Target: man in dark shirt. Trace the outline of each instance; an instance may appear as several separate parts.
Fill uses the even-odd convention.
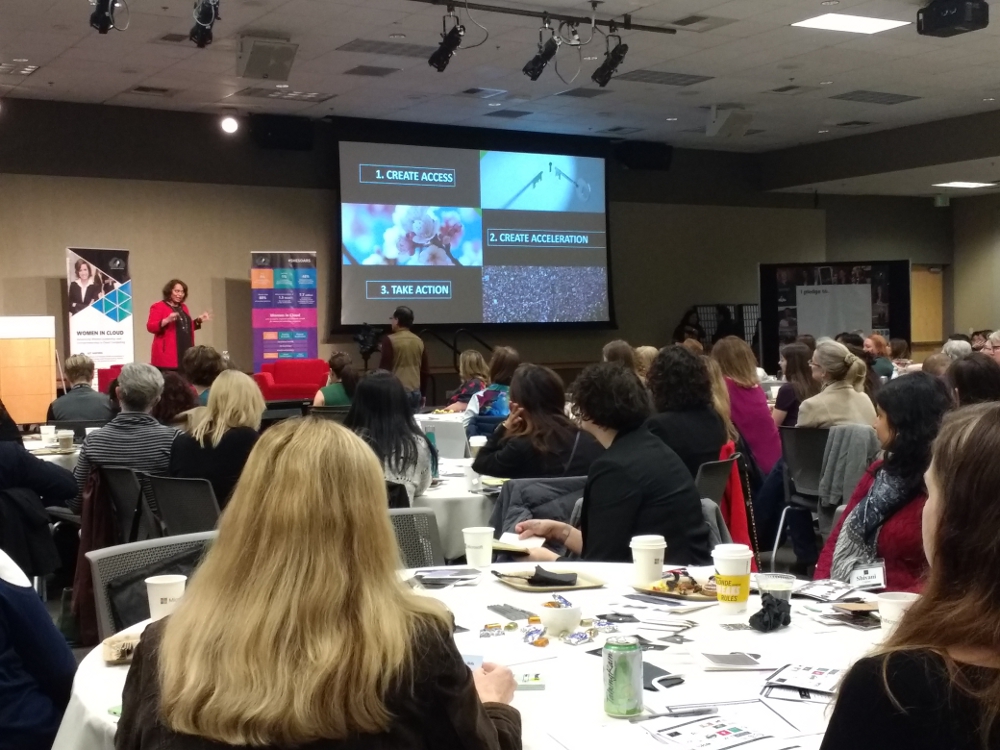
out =
[[[47,462],[31,454],[18,442],[0,441],[0,491],[17,488],[28,489],[39,495],[46,506],[61,506],[74,498],[77,493],[76,483],[71,472],[53,463]]]
[[[114,416],[111,402],[108,396],[94,390],[91,385],[94,375],[94,361],[86,355],[74,355],[67,358],[64,364],[66,379],[71,385],[70,390],[50,404],[47,417],[48,421],[110,421]]]

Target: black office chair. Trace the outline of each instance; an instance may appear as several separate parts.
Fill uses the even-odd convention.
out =
[[[121,467],[100,467],[101,481],[112,503],[114,511],[114,521],[117,543],[121,544],[162,537],[158,522],[148,507],[139,478],[132,469]]]
[[[703,463],[699,468],[695,481],[696,486],[702,498],[710,499],[718,506],[721,502],[730,479],[733,465],[737,458],[735,454],[728,459]]]
[[[107,424],[109,420],[53,420],[46,423],[53,426],[58,430],[72,430],[74,433],[74,442],[81,443],[84,439],[86,435],[86,429],[91,428],[101,428]]]
[[[812,514],[818,512],[823,459],[829,435],[829,428],[788,427],[780,427],[779,431],[781,439],[783,456],[786,466],[784,477],[785,506],[780,519],[771,561],[773,572],[778,549],[785,524],[787,514],[790,510]]]
[[[268,408],[263,412],[260,431],[262,432],[281,421],[302,416],[302,410],[299,408],[290,408],[274,409]]]
[[[337,406],[313,406],[309,411],[310,415],[329,420],[334,421],[338,423],[343,424],[350,409],[350,406],[339,405]]]
[[[148,483],[162,522],[164,526],[165,536],[173,536],[203,532],[215,529],[221,512],[210,481],[203,479],[190,479],[144,474],[141,478]]]

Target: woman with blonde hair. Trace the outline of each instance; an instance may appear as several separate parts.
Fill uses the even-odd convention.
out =
[[[652,346],[639,346],[634,350],[637,372],[641,380],[645,383],[650,369],[660,350]]]
[[[820,393],[803,401],[800,406],[797,427],[830,427],[847,424],[873,425],[876,415],[871,398],[863,391],[868,368],[861,357],[853,353],[843,344],[833,341],[825,341],[818,344],[810,361],[813,377],[821,383],[822,389]]]
[[[823,750],[894,748],[948,748],[952,750],[981,750],[1000,746],[1000,601],[996,576],[1000,566],[1000,504],[993,501],[1000,493],[1000,403],[986,403],[962,408],[945,417],[933,446],[930,465],[926,472],[927,499],[922,511],[922,552],[930,568],[923,591],[874,655],[858,661],[846,675],[822,746]]]
[[[736,442],[739,438],[739,434],[732,422],[731,415],[731,408],[728,390],[722,371],[717,362],[710,355],[700,355],[699,360],[704,367],[709,376],[711,387],[712,406],[722,419],[726,427],[728,439]]]
[[[718,363],[724,377],[729,395],[732,421],[752,453],[753,457],[763,473],[768,474],[781,456],[781,444],[777,428],[774,423],[765,393],[759,383],[756,359],[750,346],[737,336],[726,336],[713,345],[711,357]]]
[[[520,749],[520,715],[508,706],[516,685],[509,670],[489,663],[473,672],[465,665],[452,637],[453,618],[438,600],[411,592],[398,576],[399,552],[386,508],[384,476],[378,461],[362,439],[332,421],[306,417],[278,423],[262,436],[220,522],[219,533],[174,614],[147,627],[136,650],[123,693],[123,705],[115,742],[116,750],[208,750],[221,747],[310,748],[464,747],[473,750]]]
[[[207,479],[211,483],[220,508],[224,508],[234,487],[257,440],[262,418],[266,405],[258,386],[247,374],[234,370],[226,370],[217,377],[210,391],[207,407],[195,410],[190,420],[193,425],[189,434],[178,434],[171,451],[170,474],[175,477]]]
[[[486,389],[490,382],[489,375],[489,367],[481,353],[473,348],[462,352],[459,359],[459,373],[461,385],[450,397],[446,410],[456,412],[464,411],[474,395]]]

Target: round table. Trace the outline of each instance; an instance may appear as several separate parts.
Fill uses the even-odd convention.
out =
[[[582,646],[571,646],[555,639],[544,649],[525,644],[518,633],[482,639],[479,632],[487,623],[506,623],[505,619],[485,609],[490,605],[505,604],[536,612],[551,595],[514,590],[485,572],[477,585],[422,591],[445,602],[455,614],[456,623],[470,630],[455,636],[460,653],[510,665],[515,674],[541,673],[545,690],[517,691],[512,705],[522,713],[524,747],[529,750],[605,750],[610,747],[664,748],[638,725],[608,717],[603,713],[602,658],[586,653],[601,646],[605,636]],[[759,606],[759,598],[752,595],[746,615],[723,616],[715,606],[682,616],[699,624],[683,634],[690,642],[643,654],[645,661],[685,677],[685,683],[659,693],[644,693],[649,708],[757,699],[768,672],[705,672],[694,659],[698,652],[726,653],[742,651],[758,654],[776,667],[794,662],[832,668],[847,668],[882,639],[882,631],[859,631],[840,626],[822,625],[808,617],[805,607],[817,608],[816,603],[794,600],[792,625],[769,635],[746,630],[728,631],[721,625],[743,623]],[[128,667],[104,665],[98,647],[82,661],[74,682],[71,700],[52,750],[112,750],[116,722],[107,709],[119,704]],[[577,570],[605,581],[606,587],[563,593],[573,604],[581,606],[585,617],[608,612],[615,604],[640,604],[621,597],[630,592],[631,564],[577,563],[547,563],[551,570]],[[817,747],[829,715],[825,705],[763,699],[766,703],[810,738],[797,743],[786,741],[766,747]],[[662,634],[644,630],[641,625],[619,625],[620,633],[639,633],[654,641]],[[493,570],[509,572],[531,568],[523,564],[492,565]],[[639,616],[650,610],[632,609]],[[725,717],[726,708],[720,704],[719,713]]]
[[[466,467],[471,466],[472,459],[441,459],[439,461],[439,473],[442,483],[413,499],[413,507],[428,507],[435,512],[445,560],[453,560],[465,555],[465,547],[462,528],[488,525],[494,505],[494,499],[469,489],[464,473]]]
[[[61,453],[32,453],[42,460],[58,465],[70,471],[74,470],[79,458],[80,446],[77,444],[71,452]],[[47,450],[50,448],[41,439],[33,438],[23,440],[24,447],[30,452],[41,450]]]

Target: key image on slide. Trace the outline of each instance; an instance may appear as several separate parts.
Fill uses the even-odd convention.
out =
[[[343,203],[342,208],[342,252],[344,265],[464,266],[469,267],[482,266],[482,214],[478,208]]]
[[[605,207],[603,160],[594,158],[559,155],[521,153],[494,151],[482,151],[480,162],[480,184],[482,207],[486,209],[537,211],[604,213]]]

